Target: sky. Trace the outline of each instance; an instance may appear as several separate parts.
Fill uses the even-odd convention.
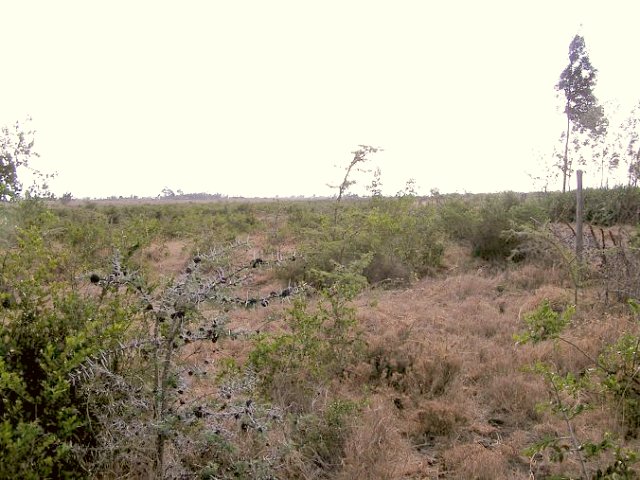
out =
[[[421,193],[520,191],[539,190],[530,177],[541,172],[540,160],[547,160],[564,127],[562,103],[554,87],[568,62],[568,46],[575,34],[584,35],[591,62],[599,70],[596,94],[601,102],[616,102],[627,109],[640,100],[640,65],[638,61],[640,1],[450,1],[304,0],[170,1],[0,1],[2,60],[0,80],[0,126],[30,117],[36,132],[34,168],[58,174],[50,186],[57,196],[69,191],[76,198],[138,195],[155,197],[164,189],[253,197],[332,195],[330,184],[339,184],[356,147],[362,143],[385,149],[371,157],[370,168],[380,167],[384,193],[394,195],[412,177]],[[354,178],[360,193],[371,177],[362,173]],[[548,188],[561,188],[559,180]]]

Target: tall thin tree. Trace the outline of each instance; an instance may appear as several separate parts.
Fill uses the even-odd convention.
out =
[[[627,165],[628,185],[636,187],[640,178],[640,101],[633,108],[627,118],[621,126],[622,134],[625,144],[626,150],[623,154]]]
[[[569,156],[569,145],[571,133],[586,133],[594,138],[604,134],[607,125],[603,108],[599,104],[593,92],[596,82],[597,70],[592,65],[587,52],[584,38],[576,34],[569,47],[569,65],[562,71],[556,90],[564,92],[566,101],[564,112],[566,116],[567,123],[565,139],[565,151],[561,170],[563,174],[563,192],[566,191],[567,181],[571,172],[571,162]]]

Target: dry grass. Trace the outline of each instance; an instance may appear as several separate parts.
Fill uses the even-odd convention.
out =
[[[406,291],[378,293],[373,306],[361,304],[360,315],[367,328],[370,360],[369,381],[387,404],[395,406],[396,424],[405,434],[402,443],[406,449],[408,443],[430,461],[429,474],[419,478],[437,478],[434,469],[446,478],[528,478],[526,462],[520,453],[524,446],[523,433],[540,419],[535,404],[546,399],[546,388],[541,380],[520,370],[530,362],[515,349],[512,335],[522,327],[517,317],[531,293],[520,291],[511,284],[506,283],[503,275],[469,271],[441,279],[426,279]],[[540,297],[564,298],[566,291],[558,286],[537,292]],[[474,441],[489,445],[500,444],[501,448],[485,447]]]
[[[523,315],[536,309],[546,299],[558,312],[572,303],[573,293],[563,272],[526,263],[505,270],[480,268],[458,250],[448,253],[447,268],[441,277],[424,279],[403,290],[370,290],[357,298],[358,318],[366,346],[363,358],[328,385],[310,391],[308,382],[290,375],[276,375],[271,391],[273,403],[285,407],[289,413],[322,414],[330,397],[349,398],[364,405],[360,412],[352,417],[331,470],[320,475],[312,460],[288,443],[296,427],[283,426],[270,434],[271,443],[290,445],[282,460],[279,471],[283,478],[387,479],[530,479],[530,460],[522,451],[545,434],[566,435],[566,425],[553,415],[539,412],[537,405],[549,400],[549,390],[543,379],[525,370],[536,361],[550,362],[561,372],[584,372],[605,346],[634,326],[628,315],[607,315],[595,299],[583,305],[565,337],[582,350],[584,355],[566,343],[543,342],[536,345],[516,345],[512,335],[524,329]],[[268,309],[240,310],[230,326],[246,331],[280,332],[284,304],[275,311]],[[587,413],[575,426],[582,438],[594,438],[603,431],[618,431],[610,412],[603,408]],[[240,340],[226,344],[224,355],[241,363],[252,343]],[[532,466],[536,478],[560,471],[561,467],[541,461]],[[197,360],[222,358],[223,352],[212,350],[193,354]],[[199,378],[193,389],[201,395],[208,393],[206,381]],[[258,288],[272,288],[277,279],[265,275]]]
[[[546,285],[570,285],[570,279],[568,274],[565,269],[556,265],[540,265],[532,263],[526,263],[513,269],[507,270],[504,274],[504,281],[516,290],[533,291]]]
[[[190,246],[185,240],[167,240],[160,243],[155,243],[144,249],[140,255],[143,261],[151,265],[150,272],[153,280],[158,280],[161,278],[169,278],[180,273],[188,262],[191,255]]]
[[[393,406],[378,397],[361,415],[353,429],[345,445],[345,453],[343,461],[343,467],[336,477],[341,480],[364,479],[371,479],[390,480],[409,477],[419,473],[427,474],[430,470],[426,462],[416,450],[408,443],[400,430]]]

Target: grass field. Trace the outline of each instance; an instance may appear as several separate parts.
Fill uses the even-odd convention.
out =
[[[0,205],[2,266],[0,272],[0,478],[17,478],[408,479],[636,478],[640,409],[638,291],[637,190],[622,189],[587,193],[586,263],[579,267],[573,253],[572,206],[570,195],[523,195],[449,196],[421,201],[412,197],[364,199],[339,203],[329,200],[249,202],[78,202],[65,205],[34,202]]]

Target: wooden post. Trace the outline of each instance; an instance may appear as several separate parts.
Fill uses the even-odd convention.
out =
[[[582,282],[583,259],[583,203],[582,180],[582,170],[577,170],[576,173],[577,177],[576,200],[576,256],[577,268],[575,292],[575,302],[577,305],[578,289]]]
[[[583,250],[583,209],[582,186],[582,170],[577,170],[576,207],[576,256],[579,263],[582,264]]]

